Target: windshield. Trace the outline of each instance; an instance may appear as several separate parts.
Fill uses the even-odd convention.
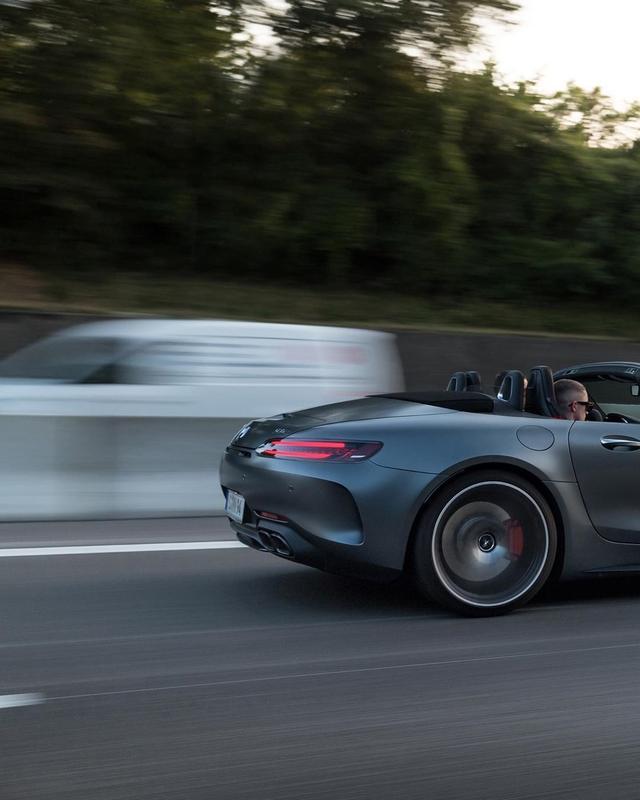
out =
[[[610,376],[582,380],[591,400],[595,401],[604,414],[617,413],[640,418],[640,386],[634,380],[630,381],[620,377]]]
[[[124,343],[120,340],[113,338],[85,337],[57,335],[37,342],[20,350],[0,362],[0,378],[32,380],[36,379],[66,382],[81,382],[88,379],[94,372],[113,361],[123,349]]]

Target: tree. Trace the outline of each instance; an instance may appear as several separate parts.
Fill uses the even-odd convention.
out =
[[[603,94],[599,86],[590,91],[585,90],[571,82],[565,90],[557,93],[551,98],[543,103],[543,107],[558,123],[562,128],[576,135],[582,141],[592,146],[619,146],[626,142],[625,127],[631,130],[631,123],[637,123],[640,116],[640,104],[633,104],[623,112],[615,108],[610,98]]]
[[[416,56],[426,57],[429,61],[444,59],[456,48],[468,46],[477,34],[477,13],[500,14],[514,11],[518,6],[508,0],[291,0],[284,11],[271,10],[270,14],[275,31],[286,49],[304,46],[347,47],[356,40],[393,49],[410,48]]]
[[[202,184],[231,110],[236,83],[230,45],[240,24],[234,2],[213,12],[209,3],[198,0],[39,0],[27,6],[0,9],[0,51],[6,58],[0,84],[1,143],[0,171],[4,204],[14,210],[6,223],[16,249],[28,257],[60,265],[89,263],[131,266],[148,257],[157,264],[180,253],[187,264],[193,257],[199,232]],[[35,225],[39,228],[35,244],[28,235],[19,243],[19,229]]]
[[[292,279],[304,270],[308,279],[330,283],[405,287],[413,284],[437,292],[442,263],[463,259],[467,208],[467,172],[456,139],[456,126],[437,93],[429,91],[429,82],[440,85],[448,70],[443,57],[454,47],[467,45],[474,34],[474,11],[508,12],[515,6],[502,0],[483,2],[402,2],[363,0],[294,0],[282,11],[269,12],[280,44],[277,56],[263,64],[245,99],[242,128],[252,137],[253,149],[246,144],[242,151],[252,165],[238,181],[251,189],[240,200],[239,216],[256,225],[256,236],[249,236],[241,259],[265,269],[277,261],[280,274]],[[267,245],[256,254],[251,245],[257,241]]]
[[[203,0],[35,0],[30,3],[0,3],[0,197],[4,210],[0,230],[5,253],[54,270],[172,272],[332,287],[417,293],[446,303],[459,298],[513,302],[606,299],[615,295],[635,303],[640,269],[640,161],[638,147],[618,139],[635,110],[621,117],[601,94],[571,87],[561,96],[542,98],[529,83],[502,87],[491,65],[479,73],[463,74],[450,68],[457,51],[471,42],[479,13],[507,14],[513,5],[503,0],[293,0],[280,12],[258,0],[242,6],[234,0],[222,0],[213,7]],[[280,42],[273,52],[257,52],[248,47],[244,23],[270,15]]]

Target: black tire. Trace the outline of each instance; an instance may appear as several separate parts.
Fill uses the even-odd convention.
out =
[[[484,470],[460,477],[444,488],[424,510],[414,540],[412,566],[418,589],[429,598],[448,608],[470,616],[489,616],[508,613],[529,601],[544,585],[552,571],[557,550],[557,526],[548,504],[540,492],[527,481],[511,473],[498,470]]]

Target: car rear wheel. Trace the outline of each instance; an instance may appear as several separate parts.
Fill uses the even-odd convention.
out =
[[[508,613],[527,602],[542,588],[552,570],[557,548],[557,530],[552,512],[542,494],[527,481],[506,472],[486,471],[460,477],[444,489],[426,509],[420,521],[414,543],[413,564],[417,585],[424,594],[446,607],[473,616],[484,616]]]

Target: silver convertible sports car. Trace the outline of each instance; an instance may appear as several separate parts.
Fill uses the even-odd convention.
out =
[[[231,441],[222,460],[221,477],[228,517],[240,541],[253,548],[332,572],[391,580],[406,572],[412,574],[421,593],[441,604],[472,616],[506,613],[529,601],[549,579],[640,572],[640,363],[611,362],[573,366],[553,374],[548,367],[534,367],[528,376],[528,386],[522,371],[507,371],[496,395],[481,390],[478,373],[455,373],[446,391],[378,395],[248,422]],[[562,419],[554,393],[554,379],[572,378],[584,384],[593,407],[586,422]]]

